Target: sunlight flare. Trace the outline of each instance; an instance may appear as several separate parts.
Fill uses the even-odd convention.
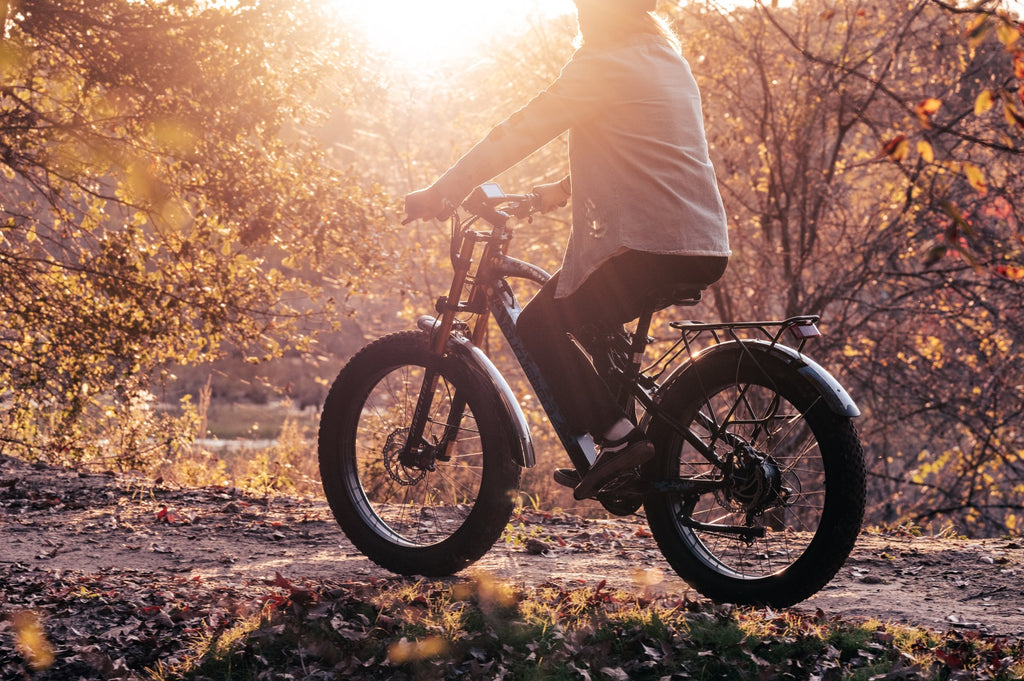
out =
[[[404,69],[425,71],[469,56],[482,45],[525,30],[533,21],[575,12],[572,0],[511,0],[481,3],[475,0],[443,0],[426,4],[420,0],[395,0],[385,3],[362,0],[334,0],[340,19],[351,23],[365,38],[372,49]]]

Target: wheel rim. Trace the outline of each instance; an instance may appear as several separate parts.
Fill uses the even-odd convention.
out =
[[[436,460],[432,470],[402,464],[397,455],[406,441],[425,371],[421,366],[404,365],[383,372],[368,390],[354,430],[353,457],[345,459],[344,480],[364,521],[380,535],[395,543],[411,547],[423,547],[435,545],[449,538],[464,525],[474,506],[482,484],[483,456],[480,435],[471,407],[467,405],[454,441],[447,450],[449,460]],[[423,438],[430,443],[440,443],[456,389],[446,377],[441,377],[436,388]]]
[[[732,455],[738,465],[733,485],[716,494],[703,494],[689,516],[700,523],[764,528],[764,536],[745,540],[735,536],[687,526],[683,522],[684,502],[677,499],[675,515],[679,534],[696,558],[717,572],[734,579],[749,580],[764,578],[785,570],[807,551],[821,522],[825,503],[825,470],[818,440],[803,412],[772,389],[761,385],[732,383],[713,393],[700,407],[700,412],[708,417],[711,425],[698,425],[695,417],[690,428],[706,443],[714,442],[719,456]],[[723,472],[703,459],[692,447],[679,441],[679,476],[685,478],[698,477],[720,479]],[[724,442],[720,430],[737,437],[730,443]]]

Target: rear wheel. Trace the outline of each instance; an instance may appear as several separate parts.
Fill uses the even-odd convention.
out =
[[[488,381],[453,355],[438,359],[430,352],[426,333],[408,332],[385,337],[364,348],[343,369],[332,386],[324,406],[319,435],[319,460],[325,494],[337,521],[354,545],[373,561],[395,573],[442,576],[456,572],[482,556],[500,536],[512,512],[521,473],[508,444],[513,441],[499,395]],[[428,366],[440,371],[418,457],[404,455],[416,404]],[[456,430],[448,427],[450,412],[464,405]]]
[[[667,387],[660,405],[704,444],[713,447],[719,462],[711,464],[682,435],[655,417],[648,431],[660,454],[646,471],[654,479],[672,481],[671,492],[650,495],[645,504],[650,526],[663,554],[680,576],[700,592],[717,601],[785,607],[813,595],[832,578],[846,560],[860,530],[865,498],[865,477],[862,448],[850,418],[832,412],[815,387],[783,361],[763,351],[737,347],[712,354],[694,363]]]

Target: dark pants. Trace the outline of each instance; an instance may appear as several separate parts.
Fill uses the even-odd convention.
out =
[[[516,326],[521,340],[540,370],[556,403],[565,416],[574,434],[589,433],[598,437],[625,415],[585,354],[570,336],[582,339],[589,328],[615,328],[639,316],[646,301],[680,288],[702,289],[722,277],[728,260],[724,257],[666,255],[634,251],[628,251],[611,259],[590,275],[576,291],[564,298],[556,299],[554,293],[560,276],[557,272],[521,312]]]

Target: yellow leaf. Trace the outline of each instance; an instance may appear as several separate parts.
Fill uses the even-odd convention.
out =
[[[231,253],[231,242],[226,240],[222,243],[221,252],[224,256],[229,256]]]
[[[926,141],[921,140],[917,142],[917,149],[919,154],[925,162],[930,163],[934,162],[934,155],[932,146]]]
[[[30,611],[20,611],[13,614],[11,618],[14,628],[15,644],[28,661],[30,667],[35,670],[44,670],[54,663],[54,655],[52,646],[48,640],[45,631],[36,614]]]
[[[979,45],[984,39],[991,27],[988,20],[988,16],[984,14],[980,14],[977,18],[970,23],[967,30],[967,37],[969,46],[973,49]]]
[[[1019,26],[1003,21],[997,28],[997,35],[999,40],[1008,48],[1012,46],[1021,36],[1021,29]]]
[[[995,268],[997,273],[1013,281],[1019,281],[1024,280],[1024,267],[1015,264],[999,265]]]
[[[987,182],[984,173],[980,168],[973,164],[968,162],[963,162],[963,168],[964,172],[969,182],[974,189],[983,194],[987,192]]]
[[[9,166],[3,163],[0,163],[0,172],[8,179],[15,179],[16,175],[15,171]]]
[[[1018,113],[1017,112],[1011,102],[1008,101],[1004,103],[1004,116],[1007,123],[1012,126],[1016,126],[1024,132],[1024,116]]]
[[[986,89],[980,93],[976,99],[974,107],[974,112],[976,115],[980,115],[992,109],[995,102],[995,98],[992,90]]]
[[[926,129],[930,129],[931,125],[931,117],[942,107],[942,101],[935,98],[928,98],[916,104],[915,111],[921,124]]]

